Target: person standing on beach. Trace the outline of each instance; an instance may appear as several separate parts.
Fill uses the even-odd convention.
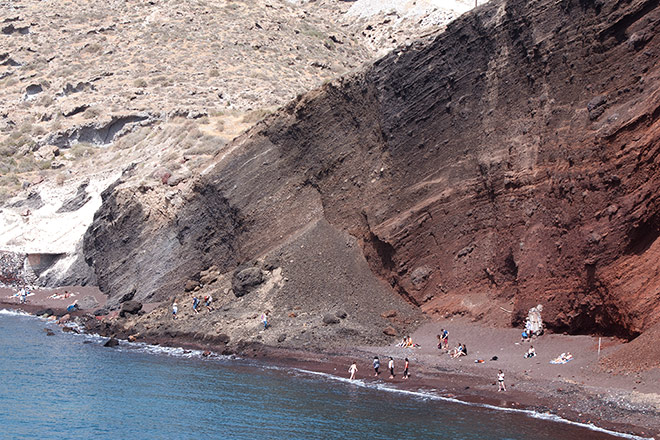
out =
[[[355,376],[355,374],[358,370],[356,363],[357,362],[353,362],[349,368],[348,371],[350,374],[350,380],[354,380]]]
[[[375,356],[373,361],[373,365],[375,373],[375,377],[378,377],[380,373],[379,374],[380,363],[379,358],[376,356]]]
[[[446,350],[448,350],[448,331],[444,329],[442,329],[442,348]]]
[[[504,382],[504,374],[501,369],[500,371],[499,369],[498,376],[498,392],[503,391],[504,391],[505,393],[506,389]]]
[[[388,378],[392,379],[395,377],[394,370],[394,361],[392,357],[389,358],[388,367],[390,371],[390,377]]]
[[[172,315],[174,320],[176,320],[177,319],[178,305],[175,301],[172,306]]]
[[[408,358],[405,358],[404,369],[403,375],[403,379],[408,379],[409,377],[409,362]]]

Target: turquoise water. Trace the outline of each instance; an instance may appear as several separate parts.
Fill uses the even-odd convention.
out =
[[[569,439],[578,437],[582,440],[614,438],[606,434],[571,425],[541,420],[522,414],[469,406],[426,397],[373,388],[305,372],[276,369],[236,359],[200,359],[176,350],[160,353],[146,347],[124,346],[110,349],[101,346],[99,338],[63,333],[55,326],[31,317],[0,313],[0,370],[3,380],[0,386],[0,438],[13,439],[369,439]],[[55,336],[46,336],[44,326],[54,329]]]

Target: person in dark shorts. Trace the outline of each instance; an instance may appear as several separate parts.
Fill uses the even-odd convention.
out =
[[[408,379],[409,377],[409,362],[408,358],[405,358],[404,369],[403,375],[403,379]]]
[[[390,371],[390,379],[392,379],[395,377],[394,370],[394,361],[392,357],[389,358],[388,367]]]
[[[380,373],[379,370],[380,366],[380,362],[378,357],[376,355],[373,360],[373,365],[375,373],[375,377],[378,377]]]

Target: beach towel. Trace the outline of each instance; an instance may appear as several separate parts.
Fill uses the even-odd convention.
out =
[[[571,355],[567,356],[560,356],[550,361],[551,364],[565,364],[570,361],[573,360],[573,356]]]

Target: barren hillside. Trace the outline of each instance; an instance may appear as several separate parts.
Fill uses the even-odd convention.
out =
[[[117,179],[126,168],[136,169],[135,184],[165,182],[173,187],[198,173],[218,150],[257,121],[301,93],[360,66],[392,48],[422,36],[440,32],[445,23],[469,8],[460,2],[433,1],[414,8],[404,2],[384,9],[378,2],[309,1],[103,1],[21,0],[0,3],[0,201],[5,205],[0,215],[0,251],[68,256],[52,274],[42,278],[41,283],[57,282],[57,274],[71,262],[96,209],[101,205],[100,193]]]

